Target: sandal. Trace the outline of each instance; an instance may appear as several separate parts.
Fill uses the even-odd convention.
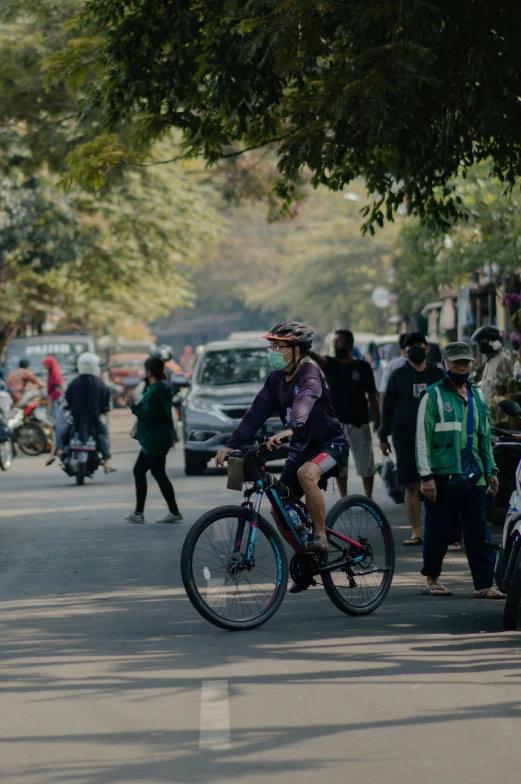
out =
[[[419,536],[415,535],[409,539],[404,540],[403,545],[408,546],[418,546],[422,544],[422,538]]]
[[[428,585],[421,589],[420,593],[425,595],[440,596],[451,596],[453,595],[452,591],[441,584],[434,585]]]
[[[474,598],[480,599],[501,600],[506,599],[506,595],[502,593],[497,589],[492,587],[479,590],[474,590]]]

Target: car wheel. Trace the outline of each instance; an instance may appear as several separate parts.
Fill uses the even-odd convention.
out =
[[[207,459],[196,453],[185,450],[184,454],[185,460],[185,473],[187,476],[202,475],[205,473]]]

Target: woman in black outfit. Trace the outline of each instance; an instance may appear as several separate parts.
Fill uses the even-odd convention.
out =
[[[146,475],[149,469],[157,482],[168,506],[169,512],[164,518],[156,519],[157,523],[175,523],[183,520],[178,508],[173,487],[165,472],[166,456],[174,441],[175,433],[172,415],[172,393],[168,385],[164,382],[164,362],[161,358],[154,356],[148,358],[144,363],[148,385],[142,399],[137,403],[133,403],[131,398],[127,395],[127,403],[137,418],[136,437],[142,447],[133,469],[136,489],[136,505],[134,513],[124,516],[126,521],[134,523],[145,523],[144,509],[147,492]]]

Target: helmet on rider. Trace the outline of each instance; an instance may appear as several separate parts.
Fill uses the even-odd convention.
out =
[[[290,374],[294,372],[308,352],[312,346],[312,341],[313,331],[300,322],[285,322],[273,326],[263,338],[267,340],[272,344],[283,343],[287,344],[291,349],[291,353],[292,357],[291,361],[286,359],[287,351],[280,352],[275,349],[269,349],[268,353],[270,366],[275,370]],[[296,351],[297,347],[299,350],[299,354],[297,358]]]
[[[172,348],[166,344],[164,345],[160,345],[155,348],[150,352],[150,356],[154,357],[159,357],[165,362],[170,361],[173,356]]]
[[[503,338],[499,329],[492,325],[487,325],[479,328],[475,331],[471,338],[472,341],[478,343],[482,353],[487,354],[492,354],[499,351],[503,345]]]
[[[312,337],[315,332],[300,322],[284,322],[273,326],[263,338],[272,342],[285,342],[292,346],[298,346],[303,350],[309,350],[312,346]]]
[[[100,371],[100,359],[98,355],[91,352],[83,352],[78,358],[77,363],[78,373],[82,375],[99,375]]]
[[[159,347],[161,352],[161,358],[166,362],[172,360],[173,356],[173,354],[172,347],[166,344],[164,344]]]

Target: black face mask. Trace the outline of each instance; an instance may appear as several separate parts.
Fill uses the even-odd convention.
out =
[[[425,348],[420,346],[413,346],[407,350],[407,357],[412,363],[417,364],[421,364],[426,358],[427,352]]]
[[[489,355],[495,352],[494,351],[494,350],[490,344],[486,343],[481,343],[480,345],[480,349],[483,354]]]
[[[334,352],[335,354],[335,358],[341,360],[347,357],[348,355],[348,350],[346,349],[335,348]]]
[[[470,376],[470,373],[455,373],[449,370],[447,373],[447,377],[457,386],[463,386],[468,380]]]

